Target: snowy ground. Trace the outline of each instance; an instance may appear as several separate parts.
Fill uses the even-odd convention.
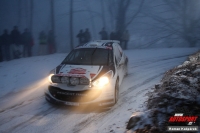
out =
[[[125,51],[129,59],[129,75],[124,79],[120,88],[120,97],[118,103],[108,111],[102,111],[94,108],[84,107],[61,107],[53,106],[47,103],[44,98],[44,89],[48,86],[47,78],[49,71],[58,65],[64,58],[67,54],[56,54],[44,56],[39,56],[28,58],[24,58],[0,63],[0,132],[19,132],[17,133],[26,132],[46,132],[75,133],[79,132],[84,133],[105,133],[110,132],[121,133],[126,131],[126,125],[130,117],[134,112],[143,110],[143,104],[146,100],[147,96],[144,96],[152,86],[159,82],[165,72],[171,68],[180,64],[191,54],[198,50],[197,48],[173,48],[169,49],[165,48],[166,49],[130,50]]]

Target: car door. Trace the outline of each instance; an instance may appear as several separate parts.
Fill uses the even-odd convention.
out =
[[[120,51],[118,47],[120,46],[117,44],[115,44],[114,49],[115,60],[117,72],[119,77],[119,84],[121,84],[124,74],[123,73],[124,63],[124,59],[122,57],[122,53],[123,55],[122,51]]]
[[[126,72],[126,57],[120,45],[118,45],[118,48],[121,54],[121,59],[122,57],[120,64],[121,62],[122,68],[123,66],[122,70],[123,68],[122,72],[124,76]]]

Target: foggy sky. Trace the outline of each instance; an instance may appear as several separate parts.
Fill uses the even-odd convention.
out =
[[[157,6],[162,4],[162,0],[146,0],[142,10],[143,13],[140,13],[134,21],[129,25],[128,29],[131,35],[132,42],[134,43],[130,45],[140,45],[145,43],[145,41],[149,41],[158,36],[166,34],[165,31],[159,31],[154,27],[158,26],[158,23],[148,17],[144,15],[144,12],[152,12],[152,14],[159,14],[168,17],[173,16],[173,13],[170,12],[162,13],[168,9],[163,6]],[[74,7],[74,17],[73,21],[74,35],[74,46],[78,45],[78,40],[76,37],[80,29],[84,29],[89,28],[92,36],[92,40],[100,39],[98,32],[102,29],[103,25],[101,16],[102,14],[100,0],[73,0]],[[13,26],[17,25],[21,33],[23,32],[25,28],[29,27],[30,19],[30,0],[0,0],[0,34],[2,34],[4,29],[9,29],[9,33],[13,28]],[[54,9],[55,17],[55,26],[56,42],[58,46],[58,51],[63,52],[69,51],[69,4],[70,0],[54,0],[55,5]],[[50,6],[50,0],[33,0],[34,5],[33,14],[33,27],[32,31],[35,42],[33,49],[35,55],[38,48],[38,36],[39,32],[43,30],[47,33],[51,29]],[[114,31],[115,25],[112,21],[112,19],[109,13],[109,6],[107,0],[103,0],[106,22],[106,30],[109,32]],[[139,8],[140,0],[134,0],[130,6],[126,17],[130,20],[130,16]],[[194,10],[197,10],[200,4],[199,0],[193,0],[196,6]],[[192,15],[198,16],[199,10]],[[161,40],[161,42],[170,41],[166,39],[165,40]],[[95,25],[92,25],[92,18]],[[88,12],[89,9],[93,12]]]

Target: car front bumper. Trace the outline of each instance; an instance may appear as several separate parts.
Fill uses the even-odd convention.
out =
[[[62,89],[51,86],[49,86],[47,90],[46,88],[45,95],[46,100],[52,103],[57,104],[67,105],[74,106],[79,106],[83,105],[94,104],[100,106],[109,106],[114,105],[114,88],[112,88],[108,86],[104,88],[100,91],[94,89],[82,91],[72,91],[62,90]]]

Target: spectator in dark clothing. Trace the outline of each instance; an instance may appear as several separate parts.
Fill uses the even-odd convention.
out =
[[[52,30],[50,30],[48,34],[48,41],[47,39],[48,43],[48,48],[49,54],[52,54],[56,52],[55,43],[55,38],[54,34]]]
[[[47,45],[46,47],[47,43],[47,37],[44,31],[41,31],[39,35],[39,45],[40,43],[39,50],[39,55],[45,55],[47,50]]]
[[[122,37],[121,31],[118,30],[116,33],[116,40],[122,41],[121,40],[121,35]]]
[[[20,44],[20,38],[21,40],[20,36],[20,32],[18,31],[18,27],[16,26],[14,26],[14,28],[11,33],[11,35],[12,43],[18,45]]]
[[[128,30],[126,30],[122,35],[121,41],[123,42],[121,42],[123,45],[123,47],[121,48],[126,49],[127,49],[127,45],[130,37]]]
[[[9,30],[5,29],[3,34],[1,36],[1,44],[2,48],[1,46],[2,54],[2,56],[6,59],[4,60],[8,60],[6,61],[10,60],[10,46],[11,42],[10,37],[8,33],[8,31]]]
[[[16,26],[14,26],[14,28],[11,33],[11,41],[12,39],[11,52],[12,58],[16,59],[20,57],[21,53],[19,47],[21,36],[20,32],[18,31],[18,27]]]
[[[101,31],[99,33],[101,36],[101,40],[107,40],[108,38],[108,36],[107,31],[106,33],[104,26]]]
[[[76,37],[79,39],[79,45],[82,45],[84,42],[84,34],[82,28],[77,35]]]
[[[29,48],[30,48],[28,51],[28,55],[32,56],[32,48],[34,45],[34,40],[32,34],[31,35],[31,43]]]
[[[91,40],[91,36],[88,28],[87,27],[84,33],[84,43],[86,43],[90,41]]]
[[[27,54],[29,58],[31,55],[30,48],[31,50],[31,38],[32,40],[31,34],[28,30],[27,28],[26,28],[23,33],[22,36],[23,51],[23,57],[26,57]]]
[[[116,40],[116,37],[115,32],[111,32],[110,35],[110,40]]]

